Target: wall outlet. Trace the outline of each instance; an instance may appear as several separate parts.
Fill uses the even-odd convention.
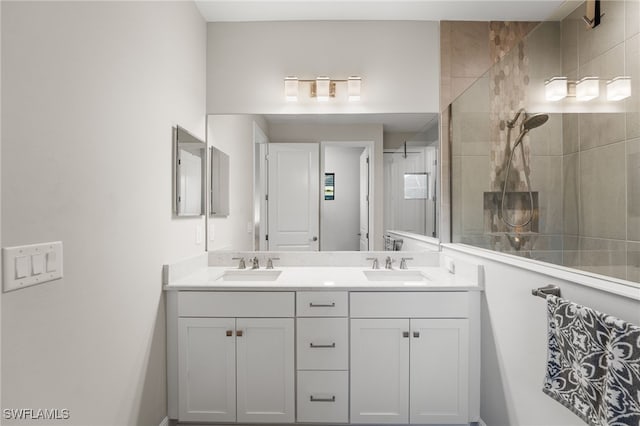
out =
[[[252,233],[253,229],[253,223],[251,222],[247,222],[247,226],[246,227],[247,233]]]
[[[47,243],[21,246],[7,247],[2,249],[3,272],[3,291],[6,292],[59,279],[63,277],[63,251],[62,242],[51,242]]]

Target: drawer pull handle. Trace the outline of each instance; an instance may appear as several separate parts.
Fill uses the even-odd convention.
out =
[[[408,338],[409,336],[409,332],[407,331],[406,331],[402,332],[403,339],[404,338]]]
[[[317,398],[312,395],[310,397],[310,402],[335,402],[335,396],[333,396],[329,398]]]
[[[310,307],[335,307],[335,302],[331,302],[330,304],[318,304],[311,302],[309,304]]]
[[[323,344],[317,345],[319,344],[310,343],[310,348],[334,348],[336,347],[336,343],[334,341],[333,343],[324,345]]]
[[[238,337],[242,337],[243,335],[243,331],[241,330],[237,330],[236,332],[236,336]]]
[[[233,331],[231,330],[227,330],[226,332],[226,336],[229,337],[233,336]]]
[[[419,332],[415,332],[414,330],[413,335],[414,338],[418,338],[420,337],[420,333]]]

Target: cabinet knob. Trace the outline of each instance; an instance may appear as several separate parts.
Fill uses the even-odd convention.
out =
[[[420,333],[415,331],[413,332],[413,336],[414,338],[418,338],[420,337]]]
[[[403,338],[409,338],[409,334],[411,334],[407,331],[403,331],[405,332],[402,332]]]
[[[226,332],[226,336],[229,337],[233,336],[233,331],[231,330],[227,330]]]
[[[236,332],[236,336],[238,337],[242,337],[243,335],[243,331],[241,330],[237,330]]]

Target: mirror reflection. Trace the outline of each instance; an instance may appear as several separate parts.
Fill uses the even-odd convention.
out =
[[[438,121],[436,114],[317,114],[213,115],[209,117],[209,134],[212,145],[231,149],[231,213],[224,224],[221,217],[213,220],[215,227],[225,234],[231,234],[230,226],[242,227],[241,223],[234,224],[235,211],[233,206],[236,193],[234,180],[246,181],[246,169],[239,176],[234,161],[240,167],[247,166],[245,154],[253,156],[253,205],[243,217],[251,220],[246,226],[252,237],[251,245],[243,249],[231,238],[214,240],[211,249],[240,249],[272,251],[353,251],[384,250],[384,234],[390,231],[399,231],[437,237],[437,194],[439,185],[437,177]],[[246,147],[241,155],[238,146],[252,146],[250,153]],[[245,240],[247,236],[238,231],[238,238]]]
[[[210,147],[210,174],[211,178],[210,187],[210,215],[217,217],[225,217],[229,215],[229,155],[214,147]]]
[[[174,204],[174,214],[181,217],[196,216],[204,215],[204,173],[206,165],[206,143],[192,135],[183,128],[177,126],[173,128],[174,150],[174,177],[173,182]]]

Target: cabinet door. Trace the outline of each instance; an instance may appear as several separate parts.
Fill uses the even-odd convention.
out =
[[[409,397],[409,319],[351,319],[351,423],[365,423],[404,424],[408,423]]]
[[[236,392],[235,373],[236,367],[235,338],[232,333],[235,329],[235,318],[179,318],[178,329],[178,364],[179,374],[178,415],[180,421],[204,421],[209,422],[236,421]]]
[[[468,422],[468,319],[411,319],[410,380],[410,422],[418,424],[459,424]]]
[[[282,423],[293,422],[295,417],[294,408],[295,399],[294,382],[295,378],[294,351],[294,319],[258,318],[256,319],[237,319],[237,421],[251,423]]]

